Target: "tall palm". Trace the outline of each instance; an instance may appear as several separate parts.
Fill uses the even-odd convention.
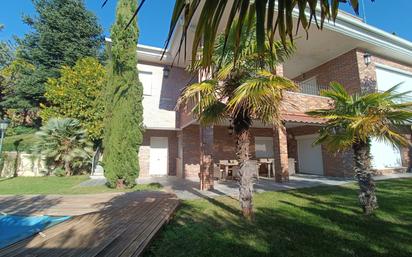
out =
[[[339,10],[339,4],[350,2],[355,12],[358,13],[359,7],[359,0],[253,0],[234,0],[230,1],[226,0],[176,0],[171,20],[168,37],[165,47],[166,49],[172,38],[174,30],[180,23],[180,19],[183,15],[183,30],[180,42],[180,48],[186,40],[192,22],[197,23],[192,44],[192,61],[196,60],[197,51],[201,46],[204,59],[202,61],[203,66],[208,68],[212,63],[212,58],[214,54],[214,46],[221,22],[226,26],[224,37],[227,38],[231,29],[234,24],[236,19],[238,19],[237,40],[233,43],[237,50],[241,44],[240,35],[243,27],[248,26],[247,17],[256,16],[256,20],[254,21],[257,50],[261,56],[265,50],[264,46],[268,38],[270,45],[276,43],[275,36],[277,32],[283,44],[287,45],[287,37],[292,43],[295,32],[293,16],[295,11],[298,18],[297,27],[302,27],[307,34],[313,20],[314,20],[318,28],[322,29],[325,20],[335,20]],[[228,15],[224,16],[226,10],[228,11]],[[316,19],[318,14],[321,20]],[[198,17],[197,21],[193,20]],[[199,17],[196,13],[200,13]]]
[[[92,153],[93,153],[92,144],[88,139],[86,131],[82,129],[78,120],[70,118],[61,118],[63,119],[54,118],[51,119],[36,133],[37,141],[35,145],[35,151],[42,156],[46,158],[47,163],[52,163],[57,167],[62,167],[68,176],[73,175],[73,168],[77,162],[84,163],[90,161]]]
[[[190,112],[195,115],[202,125],[221,124],[224,120],[230,118],[236,138],[236,153],[240,166],[240,180],[239,184],[240,202],[244,216],[248,218],[253,218],[252,194],[253,190],[253,177],[256,167],[250,160],[250,129],[254,120],[259,120],[265,123],[277,125],[280,123],[280,112],[279,108],[283,90],[292,90],[296,88],[295,84],[291,81],[275,74],[276,66],[290,56],[293,52],[294,48],[292,44],[288,43],[285,49],[281,42],[276,42],[272,48],[267,41],[265,45],[264,57],[267,61],[262,64],[257,51],[256,38],[253,32],[255,28],[251,27],[243,30],[237,63],[234,62],[236,45],[235,41],[236,31],[232,29],[227,41],[223,35],[219,37],[215,46],[216,53],[213,57],[214,69],[209,70],[210,78],[186,87],[179,98],[178,105],[190,108]],[[191,68],[198,71],[203,66],[196,62]],[[228,50],[222,54],[225,43]]]
[[[371,138],[375,138],[381,141],[385,141],[395,146],[406,146],[410,144],[401,134],[402,126],[410,124],[412,120],[411,102],[407,103],[401,103],[401,98],[405,93],[400,94],[396,93],[396,86],[385,92],[380,92],[365,94],[359,94],[349,95],[342,85],[338,83],[331,83],[330,90],[323,91],[322,95],[330,98],[334,100],[334,107],[331,109],[320,109],[308,112],[311,116],[327,119],[327,123],[320,131],[319,137],[315,143],[318,144],[325,144],[327,148],[333,151],[340,151],[349,149],[353,149],[354,167],[354,172],[360,188],[359,195],[360,204],[365,214],[371,214],[378,206],[375,191],[376,186],[372,178],[370,146]]]

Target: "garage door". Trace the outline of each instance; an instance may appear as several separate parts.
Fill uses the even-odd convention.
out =
[[[323,168],[323,162],[321,146],[319,145],[312,145],[318,135],[309,135],[305,136],[297,137],[298,149],[298,158],[299,172],[302,173],[321,175],[325,174],[324,173]]]

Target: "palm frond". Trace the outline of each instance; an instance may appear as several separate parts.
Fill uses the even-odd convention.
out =
[[[211,110],[218,110],[220,100],[219,97],[220,93],[219,82],[215,80],[206,80],[199,83],[195,83],[188,86],[184,89],[181,95],[178,100],[177,104],[177,108],[190,108],[190,110],[187,110],[200,120],[202,119],[202,116],[206,114],[205,111],[209,109],[209,115]],[[211,118],[209,116],[206,120]]]
[[[171,42],[173,33],[178,24],[181,17],[183,17],[183,32],[180,40],[179,53],[186,40],[189,28],[195,13],[200,13],[199,19],[192,44],[192,61],[194,61],[198,50],[203,46],[202,53],[204,67],[210,67],[212,63],[212,59],[214,52],[214,46],[220,23],[222,23],[225,10],[228,9],[228,18],[225,19],[225,43],[227,40],[231,29],[234,24],[235,17],[240,21],[236,24],[234,60],[238,59],[240,41],[242,31],[250,26],[251,21],[246,17],[255,16],[254,24],[256,28],[255,32],[256,44],[259,55],[263,56],[265,41],[268,40],[271,46],[277,33],[285,46],[287,42],[287,38],[293,42],[293,36],[295,32],[295,23],[293,22],[294,8],[298,7],[298,18],[297,28],[302,27],[307,33],[313,19],[318,27],[322,28],[325,21],[330,19],[335,20],[337,16],[340,2],[347,2],[347,0],[332,0],[332,4],[324,0],[258,0],[254,1],[246,0],[231,1],[225,0],[218,1],[214,0],[205,0],[201,5],[199,0],[176,0],[169,29],[169,33],[165,45],[165,50]],[[352,7],[358,14],[359,4],[357,0],[350,0]],[[317,19],[317,7],[319,3],[320,9],[320,25]],[[277,10],[277,15],[275,15],[275,7]],[[186,53],[186,46],[184,50]]]
[[[233,92],[233,96],[228,100],[227,107],[230,113],[235,116],[241,112],[247,111],[250,116],[257,118],[263,122],[277,124],[280,122],[280,103],[282,99],[282,90],[293,90],[298,87],[291,81],[283,77],[274,75],[267,71],[260,71],[258,77],[248,79]]]
[[[384,92],[376,92],[364,94],[359,94],[349,95],[341,84],[335,83],[331,85],[331,89],[323,92],[323,96],[328,96],[334,100],[334,107],[330,109],[320,109],[307,112],[307,114],[315,117],[324,118],[328,120],[326,128],[322,130],[318,143],[324,143],[334,150],[350,147],[350,142],[367,142],[371,137],[391,143],[395,146],[402,145],[406,145],[408,142],[400,132],[401,127],[412,123],[412,118],[411,103],[399,103],[399,98],[405,95],[402,93],[396,93],[398,85]]]

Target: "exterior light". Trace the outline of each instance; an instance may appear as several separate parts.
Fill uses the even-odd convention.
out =
[[[364,62],[367,67],[371,62],[371,56],[372,58],[371,54],[367,53],[365,53],[363,57],[364,57]]]
[[[5,132],[10,122],[8,119],[4,119],[0,121],[0,130],[1,134],[0,145],[0,154],[1,154],[3,142],[5,134]]]
[[[164,78],[168,78],[170,73],[170,68],[167,66],[165,66],[163,70],[163,74]]]
[[[226,129],[228,129],[228,133],[229,135],[233,135],[233,129],[234,129],[232,125],[231,125]]]
[[[4,119],[0,121],[0,128],[1,132],[5,132],[10,122],[7,118],[5,119]]]
[[[232,124],[232,119],[229,119],[229,123],[230,123],[229,127],[227,128],[228,132],[229,135],[233,135],[233,132],[234,128]]]

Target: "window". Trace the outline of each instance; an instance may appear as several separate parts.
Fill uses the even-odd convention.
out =
[[[274,156],[273,142],[273,138],[271,137],[255,137],[255,152],[256,158],[273,158]]]
[[[312,77],[312,78],[306,80],[299,83],[300,87],[300,92],[306,94],[315,95],[319,95],[319,90],[316,77]]]
[[[143,94],[146,95],[152,95],[152,72],[143,71],[139,71],[139,79],[143,86]]]

